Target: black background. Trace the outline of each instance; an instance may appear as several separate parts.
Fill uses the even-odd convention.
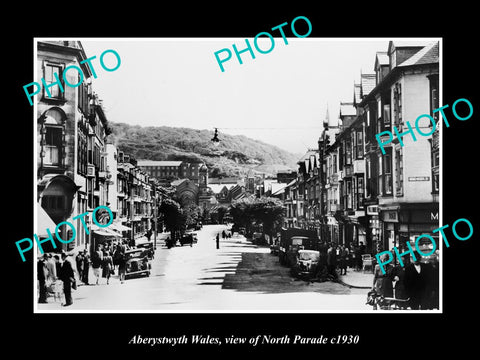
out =
[[[468,325],[475,325],[477,277],[478,234],[480,230],[478,216],[473,207],[478,201],[476,174],[478,165],[477,151],[478,91],[472,91],[478,84],[478,45],[473,31],[478,29],[473,8],[458,2],[446,8],[440,5],[420,7],[418,3],[386,3],[356,2],[355,7],[345,3],[334,5],[321,2],[316,5],[296,8],[291,4],[274,4],[266,9],[244,3],[223,3],[215,7],[183,5],[181,11],[161,3],[148,5],[137,2],[110,5],[106,10],[93,3],[78,3],[68,8],[62,3],[15,9],[15,5],[6,12],[2,28],[3,40],[2,62],[8,83],[3,83],[3,106],[7,111],[2,120],[8,127],[2,132],[4,155],[2,180],[4,197],[4,222],[3,257],[6,261],[2,278],[4,306],[4,343],[23,354],[30,349],[40,356],[67,356],[78,352],[94,358],[103,355],[137,356],[148,353],[169,358],[187,351],[225,354],[244,352],[269,355],[274,351],[287,356],[308,352],[315,356],[330,354],[338,356],[348,352],[360,358],[369,357],[425,356],[458,346],[463,352],[474,346],[475,330]],[[450,128],[443,128],[443,224],[451,224],[459,218],[469,218],[475,229],[473,237],[463,242],[449,237],[451,248],[444,249],[443,278],[444,314],[109,314],[33,314],[33,256],[28,255],[26,263],[22,263],[14,242],[33,235],[33,189],[35,185],[33,144],[37,140],[33,130],[33,109],[26,100],[22,86],[33,81],[33,37],[230,37],[249,38],[300,15],[308,17],[312,24],[312,37],[443,37],[443,104],[451,104],[459,98],[467,98],[474,106],[474,116],[463,123],[450,116]],[[317,337],[349,334],[361,336],[358,345],[336,346],[265,345],[256,347],[235,345],[211,346],[128,346],[129,339],[138,334],[147,337],[169,337],[198,334],[222,337],[232,335],[247,337],[263,334]]]

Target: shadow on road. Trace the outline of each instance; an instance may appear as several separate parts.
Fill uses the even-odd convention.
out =
[[[265,252],[246,252],[241,254],[242,258],[236,269],[234,274],[225,274],[222,289],[227,289],[239,291],[248,291],[266,293],[285,293],[308,292],[318,292],[332,294],[350,294],[350,289],[339,284],[331,282],[317,283],[312,283],[296,279],[291,276],[289,268],[281,266],[278,262],[278,257]]]

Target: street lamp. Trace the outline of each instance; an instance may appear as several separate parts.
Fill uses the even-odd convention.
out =
[[[216,147],[218,147],[220,141],[218,137],[218,130],[219,129],[215,128],[215,132],[213,138],[210,140],[213,142]]]

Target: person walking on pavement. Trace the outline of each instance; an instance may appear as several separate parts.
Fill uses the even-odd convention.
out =
[[[62,263],[60,271],[60,276],[58,277],[62,280],[64,289],[65,302],[64,306],[69,306],[73,304],[72,295],[71,296],[72,283],[75,281],[73,268],[70,262],[67,258],[67,254],[62,251],[61,259],[62,257]]]
[[[328,273],[334,277],[336,278],[336,271],[335,271],[337,263],[336,253],[336,249],[334,244],[330,243],[329,249],[327,251],[327,265]]]
[[[96,250],[92,255],[92,259],[91,261],[94,274],[94,275],[96,279],[96,285],[98,285],[99,284],[100,272],[101,267],[103,258],[103,254],[100,250],[99,246],[97,246]]]
[[[106,284],[108,285],[112,270],[113,270],[113,260],[108,251],[104,251],[103,255],[102,266],[102,277],[107,279],[106,280]]]
[[[122,284],[124,283],[125,278],[126,266],[125,249],[125,245],[123,244],[119,244],[117,248],[118,255],[116,256],[116,260],[118,264],[118,268],[119,278]]]
[[[81,280],[82,279],[84,262],[83,261],[83,251],[79,251],[75,259],[76,263],[76,269],[78,274],[78,278]]]
[[[85,285],[89,285],[89,275],[90,261],[90,257],[87,251],[88,250],[84,250],[83,255],[83,259],[82,276],[81,280]]]
[[[45,254],[43,257],[38,259],[37,264],[37,278],[39,285],[39,296],[38,303],[47,303],[47,293],[46,280],[48,276],[48,271],[45,262],[46,258]]]
[[[216,238],[216,249],[219,249],[219,233],[217,233]]]
[[[341,245],[339,251],[339,261],[340,275],[346,275],[347,271],[347,256],[348,252],[343,245]]]

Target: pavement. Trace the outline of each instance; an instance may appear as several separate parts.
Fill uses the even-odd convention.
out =
[[[222,311],[257,312],[299,311],[304,312],[355,311],[370,311],[371,307],[365,305],[366,294],[373,281],[373,275],[369,272],[356,271],[349,268],[346,275],[340,276],[338,282],[305,282],[291,277],[289,268],[280,265],[277,257],[270,253],[270,248],[253,244],[242,236],[235,236],[230,239],[220,239],[220,250],[215,247],[214,235],[223,227],[211,225],[198,232],[200,241],[192,247],[186,246],[168,249],[163,246],[163,241],[157,242],[157,250],[152,265],[152,276],[129,279],[122,285],[116,273],[110,280],[110,285],[105,284],[106,280],[101,277],[99,285],[86,286],[78,282],[79,288],[73,292],[73,305],[66,308],[62,307],[60,301],[50,298],[48,304],[37,304],[36,310],[42,312],[56,312],[60,310],[72,312],[82,311],[93,312],[151,311],[172,312]],[[90,268],[90,285],[96,281]],[[300,292],[302,308],[297,307]]]
[[[357,288],[368,289],[372,288],[373,284],[373,278],[374,276],[372,270],[364,270],[366,271],[360,270],[358,271],[348,267],[346,275],[339,275],[339,280],[344,284],[351,287]]]

